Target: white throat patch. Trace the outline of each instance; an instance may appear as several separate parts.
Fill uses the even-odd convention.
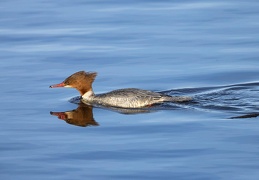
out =
[[[92,90],[91,90],[87,92],[81,97],[84,99],[90,99],[90,97],[94,94]]]
[[[67,88],[72,88],[72,86],[68,85],[63,86]]]

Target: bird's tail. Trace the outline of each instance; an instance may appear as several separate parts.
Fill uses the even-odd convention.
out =
[[[169,102],[188,102],[194,99],[191,98],[193,97],[183,96],[166,96],[164,99],[164,101]]]

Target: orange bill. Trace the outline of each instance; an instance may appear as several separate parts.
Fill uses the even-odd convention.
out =
[[[50,88],[54,88],[63,87],[66,85],[62,82],[62,83],[51,85]]]

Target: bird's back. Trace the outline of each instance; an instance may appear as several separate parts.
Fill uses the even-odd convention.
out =
[[[112,91],[107,93],[96,95],[94,99],[94,103],[101,104],[106,106],[110,106],[126,108],[138,108],[153,105],[151,104],[161,103],[167,101],[175,101],[180,100],[179,98],[166,95],[159,93],[146,90],[139,89],[133,88],[129,88],[125,89],[120,89]]]

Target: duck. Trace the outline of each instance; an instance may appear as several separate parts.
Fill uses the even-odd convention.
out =
[[[191,101],[192,99],[191,97],[181,96],[172,96],[161,93],[142,89],[134,88],[127,88],[114,90],[110,92],[98,94],[95,94],[93,90],[92,85],[97,75],[97,72],[91,72],[79,71],[67,77],[62,83],[51,85],[50,88],[60,88],[58,87],[74,88],[80,92],[82,102],[86,104],[109,107],[128,108],[141,108],[153,106],[153,105],[168,102],[179,103]]]

